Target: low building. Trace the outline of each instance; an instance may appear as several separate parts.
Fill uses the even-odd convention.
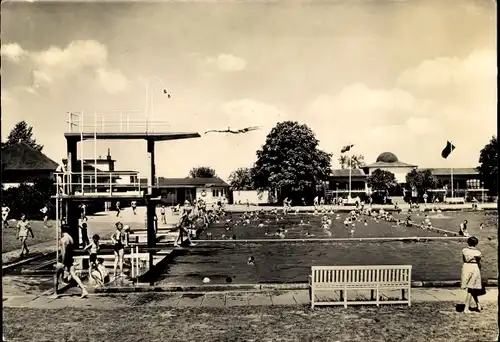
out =
[[[158,177],[157,179],[155,188],[158,188],[163,200],[169,205],[183,204],[186,199],[190,201],[202,199],[208,204],[216,203],[220,198],[224,197],[228,198],[230,186],[221,179],[216,177],[210,178],[170,178]],[[147,185],[147,179],[140,179],[141,185]]]
[[[249,204],[256,205],[269,203],[270,198],[269,197],[269,191],[265,190],[264,191],[250,190],[232,190],[232,196],[234,204],[240,204],[244,205],[248,203]]]
[[[2,183],[5,189],[12,187],[16,187],[23,183],[31,185],[37,180],[54,180],[54,174],[58,167],[57,163],[45,155],[24,142],[19,140],[19,142],[8,146],[3,149],[1,157],[2,165]]]
[[[79,192],[81,187],[77,186],[83,182],[83,187],[85,192],[109,192],[110,187],[115,192],[121,192],[137,190],[139,186],[139,173],[136,171],[115,171],[115,164],[116,160],[112,159],[110,152],[109,148],[106,158],[99,157],[94,159],[89,159],[77,160],[76,164],[73,167],[74,174],[71,181]],[[67,159],[63,159],[64,168],[67,169]],[[83,166],[83,175],[82,172],[82,164]]]
[[[453,178],[453,196],[465,196],[471,193],[481,197],[483,193],[487,191],[483,187],[477,170],[473,168],[420,168],[416,165],[400,161],[394,153],[388,152],[384,152],[379,155],[375,162],[366,166],[361,169],[341,169],[333,170],[331,175],[326,182],[326,192],[329,197],[346,196],[350,193],[353,197],[357,194],[365,193],[369,194],[371,191],[367,183],[367,179],[374,171],[378,169],[392,172],[395,176],[398,186],[393,196],[403,196],[403,189],[407,188],[406,179],[406,175],[414,169],[421,170],[429,169],[432,173],[442,184],[443,188],[437,190],[445,193],[451,197],[452,180]]]

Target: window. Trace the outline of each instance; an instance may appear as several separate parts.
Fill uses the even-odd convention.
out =
[[[216,190],[214,189],[212,189],[212,197],[216,197]]]
[[[467,188],[470,189],[477,189],[481,188],[481,184],[480,180],[476,179],[470,179],[466,181]]]

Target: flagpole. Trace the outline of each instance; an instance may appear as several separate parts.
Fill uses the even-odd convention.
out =
[[[350,154],[349,159],[349,198],[351,198],[351,188],[352,172],[352,154]]]
[[[450,171],[451,169],[450,175],[451,173],[451,197],[454,198],[454,185],[453,172],[453,168],[451,165]],[[453,144],[450,140],[451,146],[453,146]]]

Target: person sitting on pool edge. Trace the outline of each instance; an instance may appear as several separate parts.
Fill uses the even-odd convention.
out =
[[[103,264],[105,259],[99,258],[97,260],[97,266],[91,273],[92,278],[96,281],[96,286],[101,286],[109,282],[109,273],[105,266]]]

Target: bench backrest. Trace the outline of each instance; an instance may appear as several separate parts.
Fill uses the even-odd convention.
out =
[[[411,283],[411,275],[412,265],[385,265],[383,266],[312,266],[312,282],[315,284],[322,284],[320,283],[331,284],[360,283]]]

